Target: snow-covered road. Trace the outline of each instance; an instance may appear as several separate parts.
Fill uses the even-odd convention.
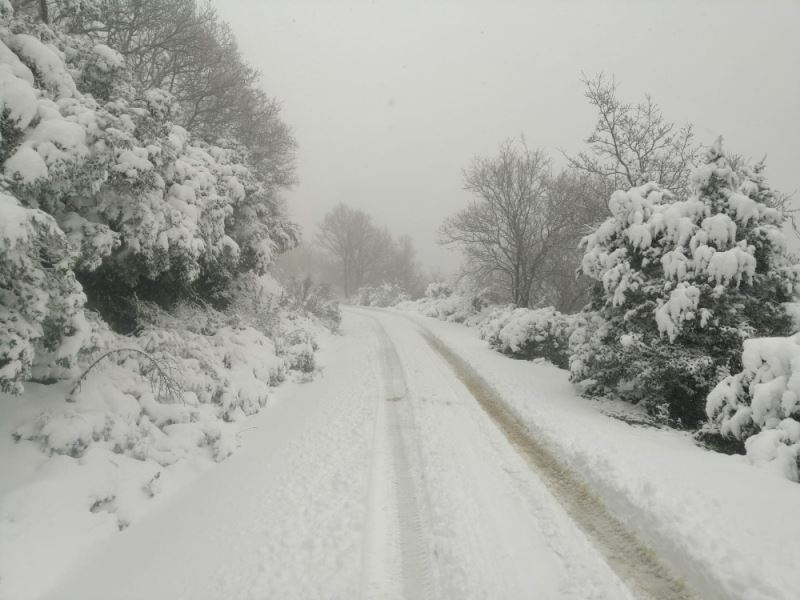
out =
[[[627,556],[611,542],[603,545],[604,529],[618,525],[589,493],[570,503],[568,490],[530,456],[524,439],[515,439],[513,423],[487,409],[487,397],[480,399],[482,380],[460,363],[452,348],[440,346],[420,324],[387,312],[348,310],[342,335],[326,348],[321,359],[325,372],[311,383],[286,386],[277,402],[254,418],[243,428],[243,448],[232,458],[202,476],[141,521],[108,541],[52,590],[47,599],[158,600],[330,598],[461,598],[616,599],[647,597],[643,590],[658,590],[652,597],[673,599],[689,596],[644,546],[632,546]],[[617,531],[627,542],[636,542],[629,532]]]

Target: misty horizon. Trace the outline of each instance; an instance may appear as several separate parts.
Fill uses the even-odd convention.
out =
[[[590,77],[602,72],[617,79],[620,99],[634,103],[651,94],[669,121],[693,124],[697,141],[708,146],[721,134],[730,150],[757,160],[767,155],[767,174],[775,188],[790,194],[800,187],[795,167],[800,154],[789,133],[800,132],[800,113],[793,108],[800,93],[800,54],[793,45],[792,29],[800,19],[800,4],[774,1],[767,10],[755,3],[690,2],[528,3],[515,2],[421,3],[360,2],[324,3],[229,0],[215,3],[222,17],[230,23],[245,58],[262,72],[264,90],[282,102],[282,114],[297,138],[297,185],[285,192],[289,214],[302,227],[305,243],[313,243],[322,215],[341,202],[369,212],[377,224],[414,238],[421,262],[427,269],[451,272],[461,264],[460,253],[437,244],[439,224],[472,199],[463,188],[462,171],[474,156],[491,156],[505,139],[524,136],[529,146],[548,153],[556,170],[566,167],[561,149],[571,154],[581,150],[596,121],[596,112],[584,97],[583,74]]]

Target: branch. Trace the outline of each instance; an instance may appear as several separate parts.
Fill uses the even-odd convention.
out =
[[[155,371],[155,375],[150,376],[151,387],[157,399],[161,402],[162,396],[173,403],[178,400],[183,401],[183,389],[171,374],[172,369],[168,364],[155,358],[144,351],[134,348],[119,348],[108,351],[96,359],[79,377],[67,396],[67,402],[76,402],[75,397],[81,386],[91,371],[104,359],[114,354],[128,353],[140,355],[150,361]]]

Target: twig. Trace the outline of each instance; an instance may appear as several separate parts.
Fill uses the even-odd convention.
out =
[[[96,359],[79,377],[67,397],[67,402],[75,402],[75,396],[90,372],[104,359],[114,354],[127,353],[136,354],[149,360],[156,372],[155,376],[150,377],[151,388],[160,402],[163,393],[168,399],[184,401],[182,388],[172,375],[170,365],[158,360],[149,354],[137,348],[119,348],[108,351]]]

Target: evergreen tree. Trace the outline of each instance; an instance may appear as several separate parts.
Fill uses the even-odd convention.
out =
[[[690,198],[680,201],[654,183],[613,193],[609,205],[613,215],[584,240],[583,272],[596,280],[592,308],[596,313],[588,328],[573,335],[571,365],[573,381],[587,380],[589,393],[608,393],[636,402],[644,401],[650,410],[688,428],[703,421],[706,395],[723,376],[741,369],[742,341],[753,336],[787,335],[792,325],[782,304],[793,297],[797,274],[788,255],[781,229],[785,219],[763,175],[763,165],[732,167],[719,140],[706,152],[705,161],[690,175]]]

